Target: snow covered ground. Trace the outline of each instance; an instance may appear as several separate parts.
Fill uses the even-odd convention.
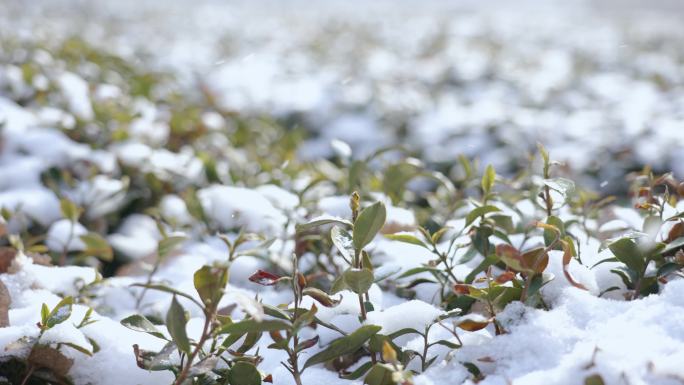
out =
[[[680,213],[684,212],[683,192],[676,190],[684,172],[684,33],[679,10],[653,8],[636,13],[583,1],[522,3],[458,1],[348,3],[173,1],[37,1],[32,4],[4,0],[0,14],[0,206],[3,210],[0,276],[9,304],[8,325],[0,328],[0,363],[28,359],[37,340],[74,362],[63,372],[77,385],[172,384],[172,372],[140,369],[132,348],[160,352],[166,341],[125,327],[119,322],[136,313],[148,316],[167,339],[173,336],[163,323],[174,298],[169,292],[143,289],[132,284],[163,283],[192,297],[178,300],[189,314],[188,339],[201,340],[205,315],[192,301],[200,301],[193,275],[201,266],[230,262],[230,280],[219,305],[233,320],[269,318],[259,304],[292,306],[294,296],[287,284],[263,288],[249,278],[259,270],[291,274],[293,253],[299,255],[299,269],[324,291],[343,270],[345,253],[329,240],[330,225],[303,233],[296,227],[315,218],[352,219],[349,192],[360,189],[362,208],[381,200],[388,211],[383,230],[366,245],[377,281],[368,289],[369,314],[360,313],[357,293],[342,289],[337,307],[319,306],[317,318],[337,328],[303,326],[303,338],[319,337],[302,355],[301,363],[363,325],[379,325],[384,336],[410,327],[427,334],[404,334],[393,340],[400,351],[422,353],[427,340],[435,362],[424,371],[418,358],[403,363],[414,374],[407,384],[578,384],[681,384],[684,380],[684,323]],[[500,232],[490,236],[492,248],[503,243],[519,251],[548,246],[548,261],[538,302],[507,301],[501,309],[488,309],[499,297],[467,306],[470,315],[452,317],[449,296],[472,297],[491,284],[516,293],[527,275],[506,259],[479,271],[487,256],[477,247],[479,230],[489,225]],[[244,354],[261,356],[258,369],[276,385],[294,384],[282,351],[269,348],[275,337],[266,333]],[[535,221],[554,223],[537,197],[546,185],[564,193],[552,208],[577,253],[567,261],[561,247],[552,247]],[[539,160],[529,160],[540,141],[561,164],[553,170],[599,192],[559,188],[559,181],[539,176]],[[344,380],[328,365],[316,364],[302,373],[303,384],[362,384],[364,379]],[[649,258],[637,273],[608,242],[624,235],[638,240],[638,254]],[[52,309],[67,295],[75,301],[69,318],[43,333],[41,307]],[[649,165],[675,174],[658,182],[644,174],[629,181],[640,185],[635,196],[627,196],[626,173]],[[448,228],[432,250],[400,236],[422,237],[417,225]],[[479,178],[488,163],[497,169],[495,195],[482,199]],[[439,266],[439,252],[458,262],[444,270],[446,286],[437,284],[430,271]],[[236,259],[225,242],[238,240],[242,232],[259,234],[265,241],[249,238]],[[408,149],[360,162],[374,151],[397,143]],[[598,206],[599,198],[613,192],[620,193],[620,205]],[[15,381],[18,369],[1,365],[0,381]],[[471,176],[457,156],[480,159]],[[366,353],[344,368],[350,372],[371,360]],[[170,251],[161,252],[167,239],[182,236]],[[654,294],[639,291],[638,272]],[[494,208],[469,218],[474,209],[489,205]],[[91,307],[93,324],[79,324]],[[467,330],[473,319],[484,323],[479,330]],[[424,175],[451,180],[438,186]],[[493,284],[508,271],[517,278]],[[309,309],[316,301],[306,296],[301,305]],[[179,364],[176,352],[168,360]]]

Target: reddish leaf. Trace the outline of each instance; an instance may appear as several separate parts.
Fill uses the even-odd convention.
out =
[[[566,279],[571,285],[580,289],[587,290],[587,288],[583,285],[574,280],[574,279],[568,270],[569,263],[571,262],[572,256],[572,252],[569,244],[565,241],[561,239],[561,245],[562,243],[564,253],[562,262],[563,266],[563,272]]]
[[[311,348],[317,344],[319,340],[319,336],[315,336],[314,338],[308,339],[301,342],[295,347],[296,351],[300,351]]]
[[[514,279],[516,274],[512,271],[506,271],[497,277],[495,281],[500,284],[502,284],[510,281]]]
[[[678,222],[671,228],[665,241],[665,243],[670,243],[679,238],[683,236],[684,236],[684,223],[682,222]]]
[[[265,286],[270,286],[274,285],[278,282],[281,277],[271,273],[261,270],[257,270],[254,274],[249,277],[249,281]]]
[[[322,305],[326,307],[335,307],[340,303],[341,299],[335,299],[331,297],[326,293],[319,289],[315,288],[305,288],[302,293],[307,296],[312,298]]]
[[[454,292],[461,295],[465,295],[469,294],[470,290],[469,289],[469,285],[463,284],[455,284],[453,287]]]

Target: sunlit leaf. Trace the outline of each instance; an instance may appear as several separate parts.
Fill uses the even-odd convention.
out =
[[[371,325],[365,325],[348,335],[335,340],[328,345],[325,349],[309,358],[304,365],[305,368],[318,364],[323,363],[343,355],[352,353],[359,349],[372,336],[379,332],[381,330],[381,326]]]
[[[375,236],[380,230],[384,224],[386,219],[386,210],[385,205],[381,202],[377,202],[362,210],[353,226],[353,243],[356,250],[360,250],[373,240]]]
[[[189,355],[191,347],[186,331],[187,318],[185,312],[185,311],[175,296],[172,299],[171,305],[166,316],[166,325],[170,335],[180,350]]]

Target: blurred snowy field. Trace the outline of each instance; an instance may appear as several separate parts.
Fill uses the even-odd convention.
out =
[[[503,172],[516,170],[539,140],[573,171],[589,177],[583,181],[606,192],[621,191],[624,172],[648,165],[684,176],[684,28],[680,6],[671,1],[483,1],[398,1],[348,2],[175,0],[167,1],[32,1],[29,8],[21,1],[4,1],[1,31],[30,39],[75,35],[132,59],[175,72],[192,92],[205,85],[224,109],[279,117],[293,125],[307,127],[312,137],[299,153],[305,159],[331,155],[329,141],[335,138],[344,140],[361,153],[397,143],[419,152],[429,162],[452,162],[458,154],[481,157],[483,164],[491,163]]]

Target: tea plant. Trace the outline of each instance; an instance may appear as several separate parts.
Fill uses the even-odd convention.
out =
[[[37,381],[53,382],[61,384],[69,382],[67,375],[73,363],[73,359],[69,358],[63,354],[63,348],[67,347],[90,357],[99,351],[99,347],[93,339],[85,337],[92,346],[90,349],[72,342],[44,342],[43,338],[45,333],[56,326],[69,320],[72,314],[72,308],[74,301],[72,297],[64,297],[52,310],[44,303],[41,308],[40,321],[37,325],[39,332],[37,336],[27,336],[6,346],[5,350],[29,350],[28,356],[22,361],[16,360],[4,362],[0,367],[4,366],[3,373],[15,374],[15,383],[23,385]],[[77,330],[96,322],[91,318],[94,309],[89,308],[80,322],[74,325]],[[18,366],[10,370],[13,365]]]

